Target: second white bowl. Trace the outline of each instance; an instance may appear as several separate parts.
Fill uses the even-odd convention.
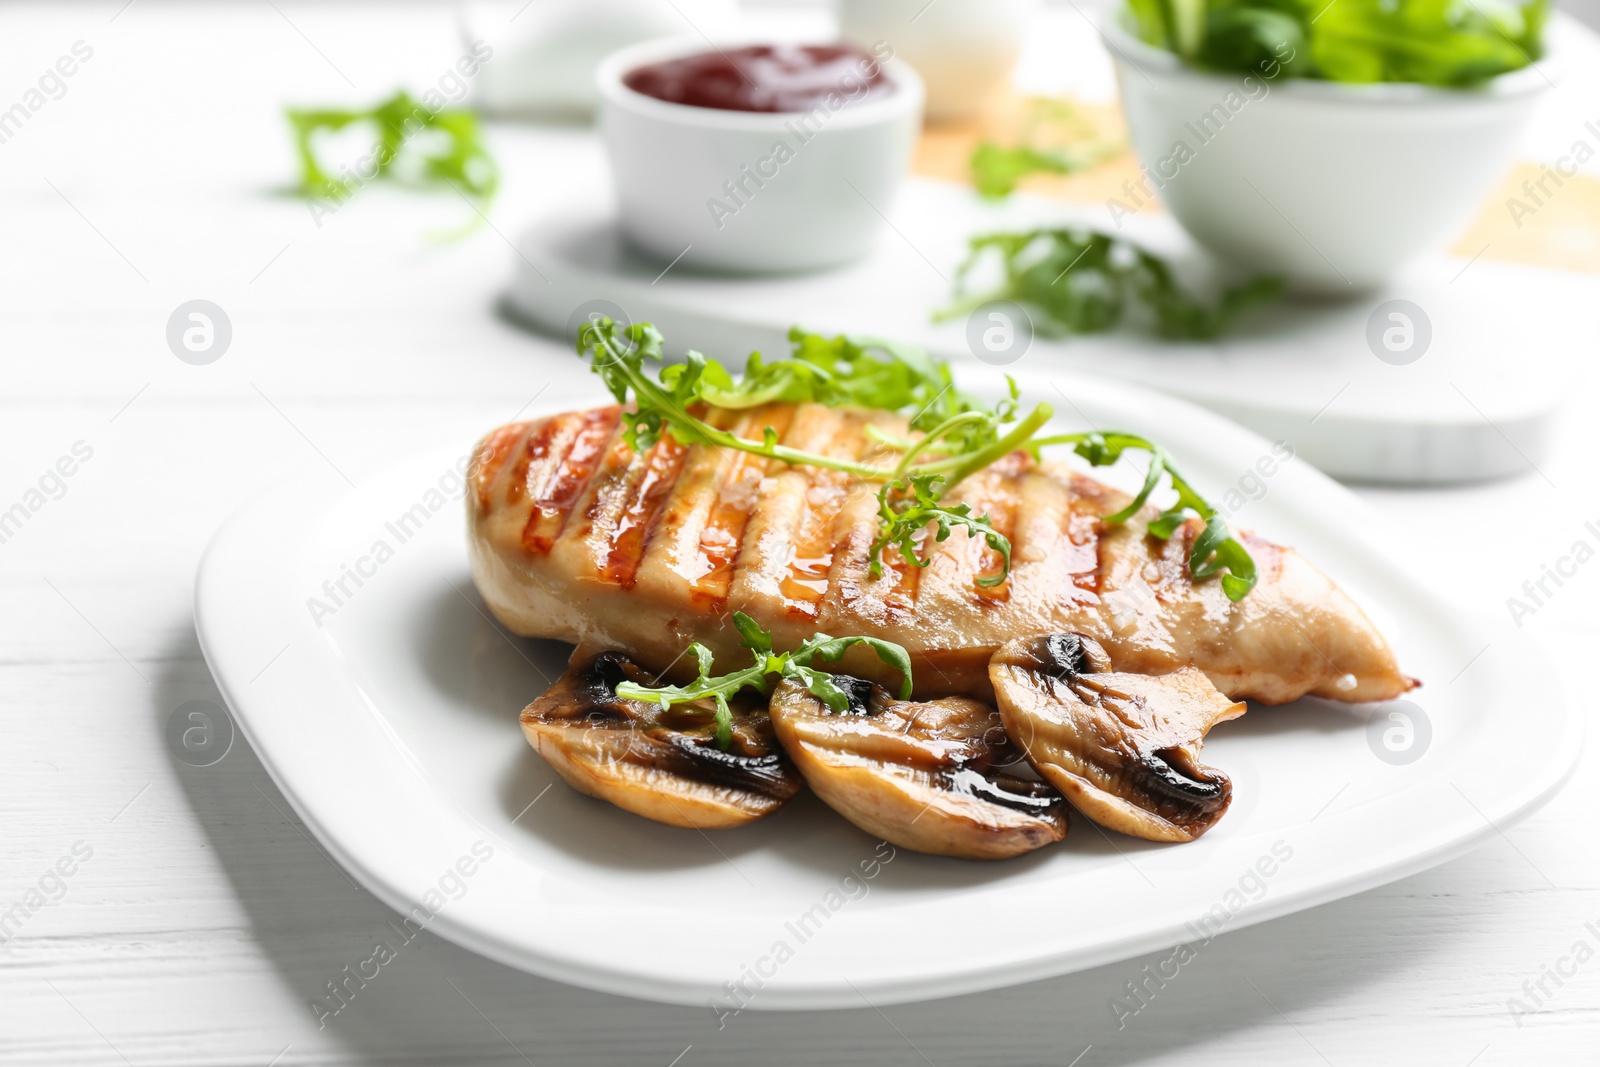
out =
[[[1307,79],[1202,72],[1186,66],[1175,54],[1142,43],[1108,14],[1101,28],[1113,55],[1131,141],[1148,177],[1147,186],[1119,197],[1130,209],[1153,190],[1188,231],[1210,251],[1251,271],[1281,273],[1298,292],[1348,293],[1375,287],[1417,254],[1446,242],[1461,230],[1512,159],[1520,131],[1554,74],[1546,61],[1466,90],[1409,84],[1346,85]]]

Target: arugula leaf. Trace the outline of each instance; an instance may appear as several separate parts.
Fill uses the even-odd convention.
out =
[[[734,612],[733,619],[736,628],[741,636],[741,645],[750,651],[759,659],[772,653],[771,633],[763,629],[752,619],[741,612]],[[709,660],[705,666],[709,668]],[[703,669],[702,676],[706,673]]]
[[[1254,563],[1205,501],[1183,480],[1162,450],[1144,438],[1122,432],[1037,436],[1054,412],[1048,403],[1037,403],[1024,417],[1018,415],[1016,382],[1011,381],[1008,396],[988,410],[951,387],[949,368],[932,363],[921,351],[881,342],[866,343],[791,331],[796,354],[789,360],[765,365],[752,356],[757,382],[735,381],[721,365],[693,351],[681,367],[668,367],[653,381],[645,371],[645,362],[662,358],[662,336],[648,322],[623,327],[606,317],[580,326],[576,346],[624,410],[624,439],[635,450],[649,449],[666,433],[682,444],[732,448],[787,463],[838,470],[884,486],[878,497],[883,525],[869,552],[873,574],[881,574],[881,552],[892,543],[917,567],[928,561],[917,555],[916,532],[932,523],[941,542],[958,526],[1002,554],[1002,572],[975,580],[986,587],[1001,584],[1009,574],[1010,544],[984,516],[972,516],[968,505],[943,506],[941,497],[967,477],[1020,449],[1037,456],[1043,447],[1071,442],[1079,455],[1098,467],[1115,462],[1128,447],[1152,453],[1144,488],[1129,506],[1104,520],[1113,525],[1127,521],[1142,508],[1167,474],[1180,500],[1149,527],[1154,536],[1169,538],[1192,510],[1207,522],[1207,533],[1190,554],[1190,572],[1197,579],[1223,574],[1222,585],[1234,601],[1246,595],[1255,583]],[[721,397],[739,403],[767,386],[787,395],[833,405],[874,399],[881,404],[919,402],[939,383],[943,383],[910,422],[921,437],[900,439],[869,427],[869,434],[901,456],[894,466],[879,466],[783,446],[770,426],[758,442],[708,424],[698,413]],[[741,633],[752,652],[771,656],[756,628]],[[1172,314],[1199,314],[1179,303]],[[806,366],[820,368],[827,377],[811,375]]]
[[[1183,56],[1192,57],[1197,53],[1203,41],[1206,6],[1206,0],[1167,0],[1167,4],[1173,49]]]
[[[881,661],[897,670],[902,678],[896,694],[900,700],[908,699],[912,692],[912,670],[909,655],[902,646],[881,639],[862,636],[834,638],[818,633],[798,648],[780,673],[806,682],[809,693],[823,700],[835,713],[848,710],[850,696],[836,685],[831,674],[809,667],[812,658],[818,657],[827,662],[838,662],[851,647],[865,645],[872,649]]]
[[[872,649],[881,661],[900,672],[899,699],[908,699],[912,691],[912,669],[908,652],[897,644],[873,637],[857,636],[837,638],[818,632],[789,653],[773,654],[772,634],[744,613],[735,611],[732,619],[741,637],[741,645],[752,653],[753,665],[721,675],[713,675],[714,658],[710,650],[696,641],[688,647],[697,664],[697,679],[685,686],[648,687],[630,681],[618,684],[616,691],[621,698],[657,702],[662,708],[709,699],[715,702],[716,743],[725,751],[731,744],[732,714],[728,699],[748,687],[765,695],[771,691],[771,676],[796,679],[835,712],[848,710],[849,695],[836,684],[829,673],[811,666],[814,661],[838,662],[852,646],[865,645]]]
[[[1060,151],[1047,151],[1027,145],[1004,147],[989,141],[979,142],[970,157],[969,166],[979,194],[988,199],[1001,199],[1013,192],[1019,182],[1030,174],[1041,173],[1064,175],[1082,168]]]
[[[1009,299],[1030,305],[1044,314],[1044,333],[1054,327],[1065,333],[1089,333],[1107,331],[1121,320],[1127,296],[1121,281],[1122,268],[1112,260],[1116,242],[1110,236],[1087,231],[1041,230],[1027,232],[986,234],[970,238],[968,258],[957,268],[955,304],[934,314],[937,321],[965,314],[991,300]],[[968,297],[963,291],[969,275],[985,258],[997,257],[1003,271],[1003,282],[996,290]]]
[[[284,113],[294,133],[301,174],[297,189],[298,195],[342,200],[370,181],[385,180],[418,188],[450,186],[486,205],[498,188],[499,174],[495,161],[483,144],[477,115],[469,109],[431,110],[403,90],[367,109],[329,108],[290,108]],[[317,158],[313,141],[320,131],[337,131],[362,122],[372,124],[377,135],[371,152],[358,164],[372,173],[344,168],[344,175],[336,175]]]
[[[1283,288],[1282,278],[1262,275],[1224,290],[1214,305],[1205,305],[1180,288],[1165,260],[1109,234],[1077,229],[1042,229],[1024,232],[981,235],[969,240],[970,254],[957,270],[955,302],[934,314],[937,322],[964,314],[992,300],[1010,300],[1029,305],[1042,314],[1041,332],[1092,333],[1107,331],[1121,322],[1132,297],[1138,299],[1152,311],[1158,334],[1176,340],[1210,339],[1222,334],[1244,310],[1279,297]],[[973,270],[987,259],[998,259],[1004,277],[997,288],[981,294],[966,294],[965,286]]]
[[[771,431],[758,443],[709,424],[695,412],[700,404],[710,404],[723,380],[732,381],[724,367],[691,350],[682,366],[664,369],[660,381],[652,381],[643,364],[662,359],[662,336],[649,322],[623,327],[606,317],[580,325],[577,337],[577,352],[589,357],[591,368],[602,380],[619,404],[624,405],[624,439],[637,452],[651,448],[665,431],[683,445],[709,445],[740,450],[789,463],[838,470],[876,481],[887,472],[872,465],[792,448],[779,443]]]
[[[1204,42],[1196,56],[1197,64],[1211,69],[1265,72],[1279,64],[1278,74],[1298,75],[1308,67],[1306,29],[1294,14],[1272,7],[1214,7],[1206,14]]]
[[[1034,173],[1068,174],[1090,169],[1123,150],[1123,144],[1101,140],[1093,125],[1083,120],[1069,101],[1049,98],[1034,98],[1016,145],[1003,146],[992,141],[979,142],[969,159],[969,166],[975,186],[984,198],[1000,199],[1009,195],[1023,178]]]
[[[1197,65],[1216,70],[1248,72],[1268,77],[1308,77],[1348,83],[1408,82],[1440,86],[1470,86],[1523,67],[1543,56],[1543,36],[1550,0],[1335,0],[1127,0],[1134,31],[1143,41],[1175,52]]]
[[[1123,523],[1143,509],[1166,475],[1178,499],[1147,526],[1148,534],[1168,541],[1192,516],[1198,516],[1205,525],[1191,546],[1188,564],[1191,575],[1198,580],[1221,574],[1221,585],[1230,602],[1240,602],[1256,585],[1258,576],[1252,556],[1232,535],[1222,515],[1192,488],[1191,484],[1177,471],[1164,449],[1144,437],[1121,432],[1087,432],[1034,439],[1029,446],[1037,457],[1039,449],[1058,444],[1073,444],[1075,454],[1096,468],[1116,464],[1129,448],[1147,452],[1151,455],[1142,487],[1126,507],[1103,519],[1112,526]]]
[[[896,480],[886,483],[878,493],[879,510],[883,525],[869,552],[871,560],[869,572],[874,578],[882,573],[882,550],[891,544],[897,546],[906,561],[920,568],[930,565],[930,558],[918,555],[916,536],[932,522],[935,526],[934,541],[947,541],[954,526],[964,527],[969,537],[984,537],[989,547],[1002,555],[1003,567],[1000,573],[976,579],[978,586],[993,587],[1003,584],[1009,574],[1011,546],[1009,540],[994,529],[987,515],[972,516],[970,505],[963,503],[953,506],[940,505],[937,487],[945,479],[939,474],[910,475],[909,482]]]
[[[1128,0],[1128,11],[1131,16],[1134,30],[1139,38],[1147,43],[1171,50],[1174,46],[1164,0]]]
[[[1283,294],[1284,278],[1274,275],[1259,275],[1223,290],[1214,305],[1206,305],[1196,300],[1178,286],[1165,262],[1144,250],[1136,250],[1136,266],[1127,276],[1132,289],[1155,313],[1158,334],[1175,339],[1210,339],[1221,335],[1239,315],[1251,307],[1272,302]]]
[[[722,365],[691,352],[687,364],[665,368],[661,382],[676,389],[688,377],[693,398],[721,408],[746,408],[773,402],[815,402],[835,406],[849,404],[871,409],[897,411],[935,407],[941,411],[963,402],[963,396],[955,391],[948,367],[934,362],[918,349],[881,339],[841,335],[830,338],[793,328],[788,335],[794,350],[791,358],[768,362],[758,351],[750,354],[744,373],[737,381]]]
[[[1543,28],[1544,3],[1530,4],[1522,8],[1503,3],[1445,3],[1408,0],[1398,3],[1381,3],[1374,0],[1341,0],[1344,10],[1331,10],[1310,28],[1310,56],[1320,75],[1335,81],[1400,81],[1449,86],[1471,85],[1524,66],[1541,53],[1537,31],[1531,40],[1527,33],[1529,18]]]

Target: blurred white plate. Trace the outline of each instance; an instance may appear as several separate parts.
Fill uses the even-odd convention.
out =
[[[739,830],[707,834],[652,824],[569,790],[521,739],[517,712],[563,669],[566,646],[512,638],[489,621],[468,576],[457,478],[470,441],[397,462],[349,487],[322,468],[265,494],[217,533],[197,577],[196,622],[206,658],[238,722],[286,797],[332,855],[379,898],[444,937],[512,966],[595,989],[684,1004],[734,1003],[727,982],[753,989],[752,1009],[839,1008],[946,996],[1043,978],[1195,940],[1206,927],[1233,929],[1354,893],[1441,863],[1529,812],[1556,790],[1579,753],[1581,722],[1536,653],[1507,632],[1487,639],[1415,578],[1371,511],[1302,461],[1285,463],[1240,517],[1246,524],[1300,548],[1343,583],[1393,639],[1404,667],[1426,685],[1369,729],[1370,710],[1312,701],[1254,712],[1213,732],[1205,755],[1235,778],[1236,806],[1211,834],[1188,846],[1160,846],[1105,834],[1077,816],[1066,841],[1017,860],[989,865],[892,852],[805,796],[774,817]],[[1201,488],[1236,486],[1268,448],[1260,438],[1186,404],[1135,389],[1066,376],[1023,376],[1024,396],[1055,398],[1072,419],[1156,434]],[[1412,763],[1379,759],[1381,733],[1410,723]],[[568,387],[541,412],[600,402],[599,390]]]

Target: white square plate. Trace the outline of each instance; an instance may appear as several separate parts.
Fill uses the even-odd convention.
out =
[[[1352,593],[1395,644],[1403,668],[1426,683],[1409,701],[1374,709],[1310,700],[1251,713],[1212,732],[1205,757],[1235,780],[1235,805],[1214,831],[1190,845],[1157,845],[1105,833],[1077,815],[1065,841],[1011,862],[982,864],[897,852],[863,835],[808,795],[750,827],[708,834],[656,825],[569,790],[522,740],[517,712],[563,670],[567,646],[513,638],[490,621],[470,582],[458,478],[470,441],[393,464],[354,487],[314,474],[264,494],[218,532],[197,575],[196,622],[207,661],[240,726],[285,795],[333,856],[377,896],[441,936],[517,968],[596,989],[677,1003],[787,1009],[848,1007],[947,996],[1062,974],[1265,920],[1370,888],[1443,862],[1532,810],[1559,787],[1578,757],[1582,722],[1535,651],[1504,635],[1488,640],[1414,576],[1370,509],[1302,461],[1285,462],[1240,521],[1302,551]],[[1191,405],[1126,386],[1058,375],[1019,376],[1025,399],[1069,399],[1070,425],[1126,428],[1160,439],[1194,483],[1217,500],[1269,451],[1265,441]],[[549,412],[602,402],[593,389],[540,404]],[[1380,758],[1386,733],[1413,761]]]

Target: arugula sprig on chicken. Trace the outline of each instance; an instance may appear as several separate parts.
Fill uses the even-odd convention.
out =
[[[1114,526],[1138,514],[1166,479],[1177,500],[1146,528],[1152,536],[1168,540],[1195,515],[1204,525],[1191,546],[1188,569],[1196,580],[1218,576],[1230,601],[1242,600],[1257,582],[1255,563],[1221,516],[1178,472],[1165,451],[1144,437],[1119,431],[1041,435],[1054,413],[1049,403],[1039,403],[1021,415],[1016,384],[1010,381],[1009,395],[990,408],[955,387],[950,370],[916,348],[874,338],[828,337],[792,328],[790,358],[769,361],[753,352],[738,379],[720,363],[694,351],[652,378],[645,364],[662,360],[663,335],[647,322],[625,326],[603,317],[580,326],[576,347],[624,410],[624,440],[636,451],[648,450],[666,433],[679,443],[735,449],[793,465],[837,470],[883,486],[878,494],[883,526],[870,551],[873,573],[881,572],[883,551],[893,544],[911,565],[927,566],[930,558],[918,552],[917,533],[931,527],[935,541],[944,541],[956,527],[981,538],[1002,557],[1002,571],[978,580],[985,585],[1003,584],[1010,569],[1010,543],[983,515],[973,516],[969,504],[946,504],[943,499],[966,478],[1019,449],[1038,457],[1046,446],[1071,445],[1075,454],[1096,468],[1116,464],[1130,448],[1151,456],[1141,490],[1127,506],[1102,520]],[[897,437],[870,427],[867,433],[900,458],[890,466],[813,453],[782,444],[775,429],[768,427],[759,441],[713,426],[699,414],[709,407],[740,409],[773,402],[810,402],[907,414],[912,436]]]

